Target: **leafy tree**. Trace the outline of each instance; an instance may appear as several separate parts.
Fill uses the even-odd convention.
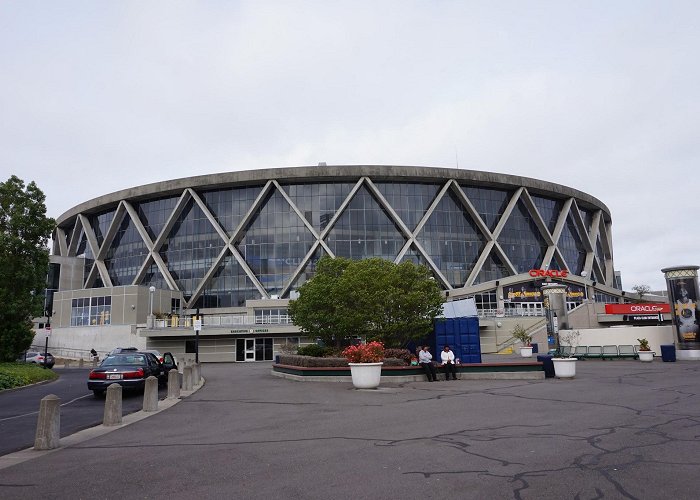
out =
[[[343,258],[331,258],[326,256],[318,262],[316,275],[299,288],[299,298],[290,302],[289,313],[293,321],[308,336],[321,338],[326,344],[340,346],[345,338],[359,336],[372,340],[382,341],[386,347],[399,347],[411,340],[419,340],[430,332],[434,318],[440,313],[443,300],[438,286],[426,267],[407,262],[397,265],[380,258],[374,258],[356,261]]]
[[[638,299],[640,302],[642,301],[644,296],[648,294],[651,290],[651,287],[647,285],[643,284],[640,284],[633,286],[632,289],[634,291],[638,294]]]
[[[0,183],[0,361],[14,359],[31,345],[33,335],[31,318],[42,315],[44,300],[43,293],[45,289],[49,257],[47,245],[49,237],[55,224],[53,219],[46,217],[45,196],[32,180],[26,187],[22,180],[13,175],[6,182]]]

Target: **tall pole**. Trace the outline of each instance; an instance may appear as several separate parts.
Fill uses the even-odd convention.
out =
[[[195,329],[195,363],[199,363],[199,329]],[[196,313],[198,321],[199,320],[201,320],[199,312],[199,308],[198,307]]]

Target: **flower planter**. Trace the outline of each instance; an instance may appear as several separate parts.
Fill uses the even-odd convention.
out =
[[[384,362],[379,362],[375,363],[347,363],[350,367],[353,385],[356,389],[373,389],[379,387],[381,376],[381,369]]]
[[[654,357],[654,351],[638,351],[639,359],[640,361],[645,362],[652,362]]]
[[[521,345],[520,350],[521,357],[528,358],[532,357],[533,350],[533,346],[522,346]]]
[[[553,358],[552,361],[554,365],[555,377],[560,378],[574,378],[576,371],[576,358]]]

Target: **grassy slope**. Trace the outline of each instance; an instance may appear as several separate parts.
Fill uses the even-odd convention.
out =
[[[31,384],[46,380],[54,380],[59,376],[51,370],[43,368],[35,364],[23,363],[13,363],[0,363],[0,390],[13,388]]]

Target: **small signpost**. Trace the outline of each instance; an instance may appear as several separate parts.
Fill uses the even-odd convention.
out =
[[[200,316],[196,316],[193,322],[194,329],[195,333],[195,363],[199,363],[199,333],[202,328],[202,320]]]

